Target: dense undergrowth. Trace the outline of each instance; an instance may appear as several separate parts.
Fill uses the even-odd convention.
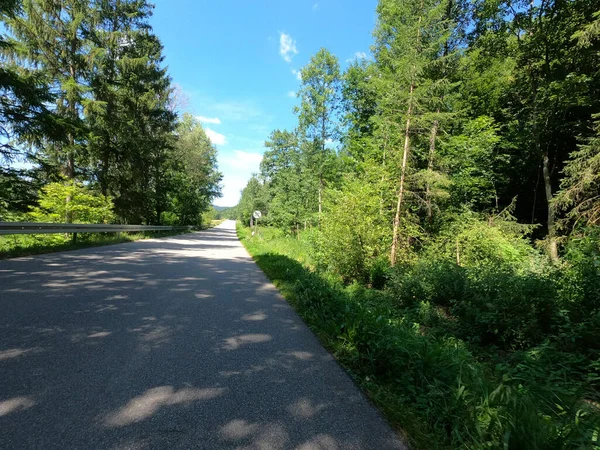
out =
[[[536,252],[519,256],[519,242],[485,250],[464,242],[463,262],[459,265],[439,245],[392,270],[374,271],[382,289],[369,288],[363,283],[349,282],[324,266],[317,232],[309,230],[298,237],[287,237],[280,230],[265,228],[253,238],[247,228],[238,228],[238,234],[253,257],[315,333],[394,424],[404,431],[412,447],[423,449],[600,449],[600,316],[597,302],[600,297],[598,236],[590,236],[571,243],[562,266],[557,268],[541,263],[531,264]],[[486,247],[499,239],[478,239]]]

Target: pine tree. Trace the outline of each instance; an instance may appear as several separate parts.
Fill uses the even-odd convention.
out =
[[[390,257],[390,264],[395,265],[400,247],[400,232],[407,192],[411,149],[419,139],[423,140],[423,130],[429,130],[429,158],[431,162],[440,120],[433,113],[437,114],[437,106],[431,102],[431,92],[435,86],[436,79],[431,74],[434,64],[438,59],[448,38],[448,27],[445,23],[444,16],[448,4],[444,1],[438,2],[434,0],[413,0],[401,2],[390,0],[381,0],[378,6],[378,23],[374,33],[375,37],[374,53],[382,76],[376,81],[379,86],[380,94],[379,130],[385,136],[402,136],[401,141],[402,150],[399,165],[399,181],[397,191]]]
[[[40,70],[22,65],[15,58],[15,43],[8,36],[0,35],[0,134],[2,141],[0,145],[0,210],[1,220],[7,220],[15,214],[17,218],[28,210],[35,202],[40,181],[35,172],[13,167],[13,163],[27,159],[28,148],[40,146],[43,141],[49,139],[57,140],[61,129],[57,121],[57,117],[45,106],[55,100],[46,82],[45,74]],[[5,23],[16,19],[21,11],[21,2],[16,0],[0,0],[0,19]]]
[[[567,218],[560,221],[560,225],[564,226],[570,223],[575,227],[581,226],[600,225],[600,115],[595,115],[596,122],[594,129],[595,135],[585,140],[578,150],[572,153],[563,170],[565,176],[561,182],[561,190],[556,194],[555,203],[559,210],[568,211]],[[600,34],[600,11],[593,14],[594,20],[584,26],[572,36],[577,40],[578,47],[588,48],[598,41]]]
[[[4,141],[0,147],[0,157],[10,161],[20,153],[18,147],[19,142],[37,143],[43,136],[51,135],[53,127],[53,117],[44,104],[54,100],[46,84],[42,72],[33,69],[20,66],[13,60],[14,46],[6,36],[0,36],[0,55],[2,63],[0,67],[0,134]],[[0,17],[4,21],[15,20],[19,10],[19,3],[15,0],[0,0]]]
[[[153,8],[145,1],[104,0],[97,3],[94,13],[94,20],[97,26],[91,37],[97,50],[94,61],[95,70],[91,85],[94,96],[98,101],[95,108],[90,108],[87,118],[90,128],[91,168],[103,192],[115,197],[115,208],[122,220],[133,223],[159,223],[163,212],[167,209],[169,193],[174,172],[175,114],[169,107],[171,83],[165,68],[161,66],[163,59],[161,42],[153,33],[148,21]]]
[[[44,156],[60,166],[62,173],[69,178],[74,178],[85,157],[85,125],[83,121],[83,110],[91,101],[88,96],[89,65],[90,47],[87,37],[89,33],[91,16],[88,1],[80,0],[23,0],[21,14],[7,19],[5,23],[11,35],[10,43],[13,50],[13,57],[23,65],[39,69],[44,76],[55,98],[55,113],[60,117],[63,130],[61,135],[56,135],[44,148]]]
[[[128,132],[125,125],[128,117],[120,101],[124,98],[121,94],[124,82],[124,74],[132,65],[136,57],[129,48],[150,28],[147,21],[151,13],[151,7],[144,1],[102,0],[95,3],[94,14],[94,27],[90,36],[96,50],[93,62],[94,70],[91,82],[92,91],[98,107],[89,110],[86,117],[90,130],[90,167],[104,194],[113,189],[120,161],[123,161],[127,151],[122,145],[124,135]]]
[[[595,126],[596,135],[588,139],[579,147],[578,151],[573,152],[563,171],[565,175],[561,183],[561,188],[554,201],[559,209],[568,211],[567,219],[562,221],[561,225],[571,224],[575,227],[579,226],[600,225],[600,121]],[[595,117],[600,119],[600,114]]]

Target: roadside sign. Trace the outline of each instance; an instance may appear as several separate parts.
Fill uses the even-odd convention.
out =
[[[259,210],[255,211],[254,210],[253,216],[255,219],[259,219],[262,215],[261,211],[257,211]]]

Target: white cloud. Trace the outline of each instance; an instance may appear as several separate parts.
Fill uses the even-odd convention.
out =
[[[292,74],[294,74],[296,76],[297,80],[301,81],[302,79],[302,75],[301,70],[292,69]]]
[[[351,62],[355,60],[366,59],[368,58],[368,56],[365,52],[361,52],[359,51],[354,54],[353,58],[350,58],[345,61],[347,62]]]
[[[221,206],[233,206],[237,204],[240,198],[240,192],[246,185],[252,174],[259,172],[261,162],[263,157],[259,150],[252,151],[235,150],[231,152],[224,152],[219,154],[219,168],[225,173],[222,183],[223,187],[222,192],[222,197],[216,200],[215,204]]]
[[[297,54],[298,52],[295,42],[290,35],[280,32],[280,54],[287,63],[291,62],[293,56]]]
[[[248,181],[249,177],[243,176],[225,175],[222,182],[222,196],[213,202],[215,205],[227,207],[235,206],[239,202],[241,190],[245,187]]]
[[[226,101],[224,102],[214,103],[208,106],[211,111],[225,120],[232,121],[247,121],[252,119],[256,119],[263,116],[263,111],[253,103],[249,102]]]
[[[246,99],[220,99],[203,93],[198,90],[194,95],[193,101],[194,109],[198,111],[202,112],[203,116],[209,118],[217,118],[223,123],[234,121],[240,121],[249,122],[256,119],[264,122],[266,115],[259,103],[254,99],[250,98]]]
[[[332,149],[336,148],[337,141],[335,141],[331,139],[326,139],[325,143],[326,147]]]
[[[253,163],[260,164],[263,158],[263,155],[259,153],[247,152],[239,150],[235,150],[234,153],[236,157],[237,158],[241,160],[249,163]]]
[[[292,98],[296,98],[296,96],[297,96],[295,91],[289,91],[287,95],[288,95],[288,97]]]
[[[227,141],[224,135],[217,132],[207,127],[206,126],[205,131],[205,132],[208,137],[214,145],[223,145],[227,143]]]
[[[235,150],[232,152],[228,152],[219,154],[219,167],[228,173],[239,175],[245,175],[248,179],[251,174],[258,171],[263,157],[262,153],[239,150]]]
[[[233,150],[233,157],[224,158],[223,162],[226,166],[238,169],[242,169],[246,170],[251,169],[254,171],[258,170],[261,160],[262,162],[263,155],[259,153],[248,152],[240,150]]]
[[[220,119],[216,117],[212,118],[203,116],[196,116],[196,120],[197,120],[202,123],[209,124],[217,124],[217,125],[221,124],[221,123]]]

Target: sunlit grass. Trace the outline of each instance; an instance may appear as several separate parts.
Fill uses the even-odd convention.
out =
[[[574,448],[599,449],[598,438],[600,427],[598,411],[582,402],[576,384],[569,382],[569,372],[552,373],[548,366],[553,350],[543,345],[514,361],[506,357],[484,358],[474,353],[469,344],[448,333],[435,333],[422,326],[415,315],[409,315],[396,305],[389,291],[379,291],[356,284],[344,285],[336,276],[314,269],[315,261],[311,259],[311,239],[287,237],[278,230],[264,229],[253,237],[248,228],[238,227],[238,235],[256,262],[322,342],[396,428],[405,433],[411,446],[416,449],[524,449],[547,450]]]

